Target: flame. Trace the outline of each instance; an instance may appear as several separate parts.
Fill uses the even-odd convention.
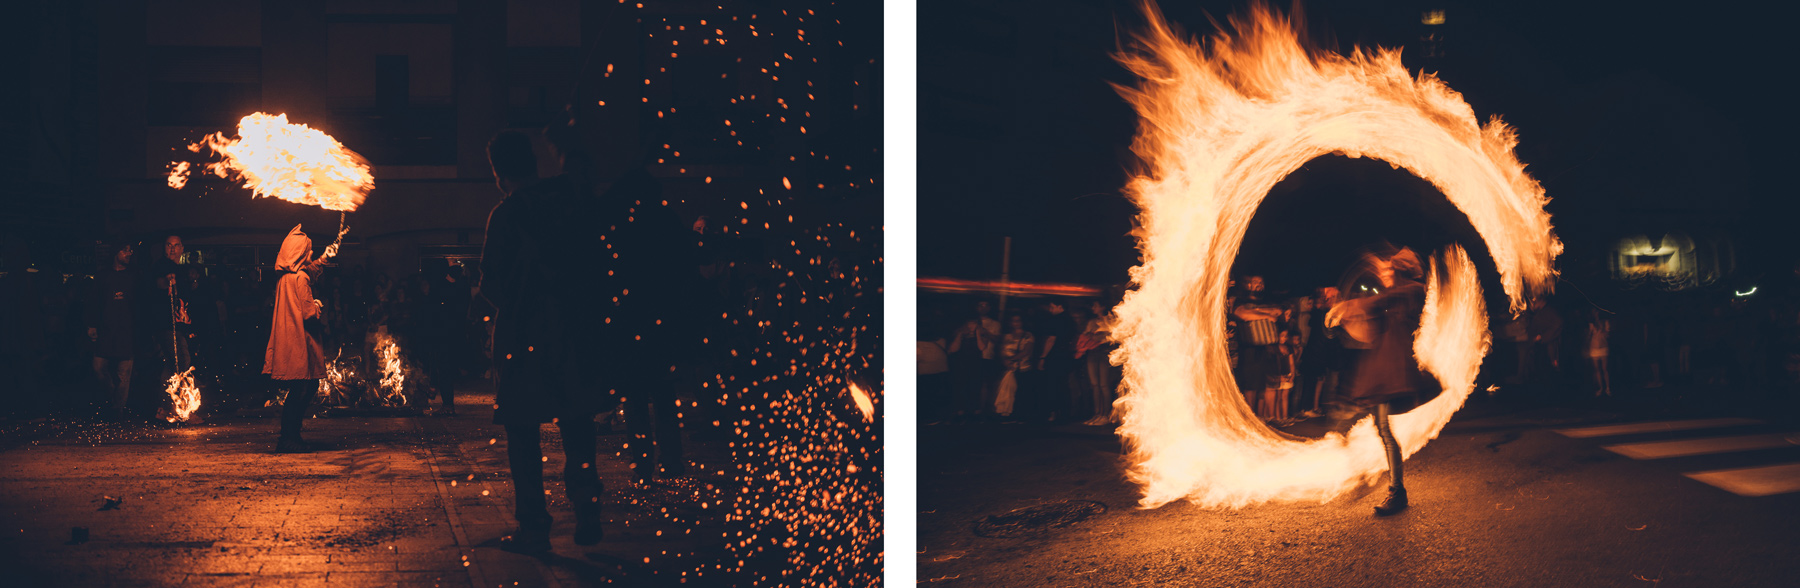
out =
[[[849,383],[849,391],[855,404],[862,414],[866,421],[873,422],[874,407],[870,396],[858,385],[853,381]]]
[[[194,367],[189,368],[171,376],[167,383],[166,391],[173,403],[172,412],[166,414],[165,419],[170,422],[186,422],[201,405],[200,392],[193,377]]]
[[[1238,508],[1272,500],[1329,500],[1379,477],[1387,469],[1371,419],[1363,419],[1348,432],[1311,440],[1289,436],[1264,427],[1245,404],[1233,380],[1222,338],[1228,274],[1255,208],[1277,182],[1313,158],[1334,153],[1380,159],[1429,181],[1463,212],[1489,248],[1514,313],[1522,309],[1527,295],[1549,290],[1561,244],[1552,232],[1543,190],[1513,154],[1517,134],[1496,117],[1481,126],[1470,106],[1432,74],[1408,75],[1397,50],[1354,51],[1347,55],[1310,51],[1299,41],[1302,25],[1259,3],[1244,17],[1232,17],[1233,33],[1218,32],[1206,44],[1177,36],[1153,5],[1144,5],[1149,24],[1119,61],[1142,79],[1136,88],[1117,87],[1142,119],[1132,150],[1147,164],[1126,189],[1139,208],[1141,265],[1131,270],[1135,289],[1119,304],[1113,335],[1121,345],[1111,359],[1124,366],[1121,434],[1131,448],[1130,478],[1142,487],[1141,506],[1154,507],[1183,498],[1202,505]],[[1392,420],[1405,454],[1411,455],[1437,434],[1471,390],[1474,373],[1488,347],[1484,310],[1473,264],[1454,247],[1434,262],[1415,352],[1421,363],[1446,389],[1430,403]]]
[[[190,168],[190,162],[174,162],[169,173],[167,182],[169,186],[177,190],[184,188],[188,180]]]
[[[382,404],[390,406],[400,406],[408,403],[405,395],[406,371],[399,345],[391,336],[384,332],[376,334],[376,354],[380,378],[376,389],[377,398]]]
[[[327,373],[325,378],[320,379],[319,387],[317,393],[319,398],[329,401],[341,402],[349,398],[347,391],[353,389],[353,380],[357,379],[355,367],[344,356],[341,348],[336,357],[327,364]]]
[[[198,153],[204,146],[225,157],[222,161],[206,164],[205,171],[223,178],[239,180],[258,197],[273,197],[300,204],[317,206],[334,211],[352,211],[361,205],[374,183],[366,160],[325,133],[302,124],[288,124],[286,114],[271,115],[259,112],[244,117],[239,121],[237,139],[226,138],[222,133],[214,133],[188,148]],[[168,175],[169,186],[179,189],[185,186],[189,171],[187,163],[177,162]]]

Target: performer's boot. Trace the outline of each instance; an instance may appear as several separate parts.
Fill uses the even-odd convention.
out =
[[[1408,508],[1408,501],[1406,491],[1403,487],[1391,487],[1387,498],[1383,503],[1375,507],[1375,516],[1389,516],[1400,512]]]
[[[550,552],[552,548],[550,540],[550,522],[546,520],[540,522],[522,523],[518,530],[510,535],[502,537],[499,541],[501,549],[508,552],[532,555],[544,554]]]
[[[1389,473],[1391,482],[1389,494],[1386,500],[1375,508],[1375,516],[1389,516],[1405,510],[1409,505],[1404,485],[1404,462],[1400,447],[1393,434],[1389,420],[1390,406],[1384,403],[1377,406],[1374,417],[1378,435],[1383,444],[1390,470]]]

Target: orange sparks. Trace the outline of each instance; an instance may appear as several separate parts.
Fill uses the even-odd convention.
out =
[[[1141,487],[1144,508],[1184,499],[1206,506],[1237,508],[1274,500],[1328,500],[1377,479],[1387,468],[1371,419],[1363,419],[1348,433],[1303,440],[1268,429],[1251,413],[1233,380],[1223,339],[1227,281],[1244,233],[1260,202],[1277,182],[1312,159],[1332,153],[1381,159],[1430,181],[1469,218],[1492,254],[1513,310],[1520,309],[1529,295],[1549,290],[1560,245],[1551,228],[1543,190],[1514,155],[1516,133],[1497,118],[1480,125],[1471,107],[1432,74],[1409,75],[1397,50],[1355,51],[1347,55],[1312,51],[1300,44],[1298,24],[1259,3],[1205,43],[1178,37],[1153,5],[1144,6],[1150,25],[1135,37],[1136,44],[1116,58],[1141,79],[1137,86],[1117,88],[1139,113],[1141,123],[1132,149],[1147,165],[1125,190],[1140,208],[1142,264],[1131,271],[1135,288],[1118,307],[1113,335],[1121,346],[1110,359],[1124,367],[1120,433],[1130,446],[1130,478]],[[1412,454],[1434,437],[1472,390],[1474,373],[1488,347],[1485,312],[1473,265],[1457,247],[1434,259],[1416,351],[1420,364],[1444,386],[1444,394],[1392,422],[1405,454]]]
[[[198,152],[203,146],[222,156],[224,160],[204,165],[205,172],[243,183],[257,197],[273,197],[291,202],[343,212],[356,210],[375,184],[366,160],[327,134],[302,124],[289,124],[285,114],[273,115],[258,112],[241,118],[238,127],[238,139],[229,139],[219,132],[209,135],[188,149]],[[186,163],[176,163],[168,178],[169,186],[179,189],[186,184],[188,168]]]

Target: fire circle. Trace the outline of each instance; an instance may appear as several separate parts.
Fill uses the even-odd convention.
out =
[[[1133,289],[1116,310],[1114,363],[1123,366],[1120,434],[1130,447],[1130,478],[1142,488],[1141,506],[1149,508],[1184,499],[1209,507],[1237,508],[1269,501],[1327,501],[1380,478],[1387,466],[1371,420],[1364,418],[1347,433],[1306,440],[1271,430],[1252,415],[1233,380],[1222,338],[1228,275],[1251,217],[1274,184],[1313,158],[1334,153],[1382,160],[1430,182],[1468,217],[1492,255],[1513,312],[1550,286],[1561,244],[1552,231],[1543,190],[1513,153],[1517,135],[1497,117],[1481,125],[1467,103],[1432,74],[1409,75],[1397,50],[1355,50],[1348,54],[1312,51],[1301,42],[1300,24],[1259,5],[1204,42],[1179,37],[1152,7],[1146,7],[1149,23],[1131,48],[1116,57],[1141,80],[1137,86],[1117,88],[1141,116],[1133,151],[1146,163],[1125,190],[1137,205],[1141,265],[1132,269]],[[1476,372],[1490,342],[1475,266],[1454,246],[1432,260],[1426,303],[1415,351],[1420,363],[1445,389],[1436,399],[1391,421],[1408,457],[1434,438],[1471,392]]]

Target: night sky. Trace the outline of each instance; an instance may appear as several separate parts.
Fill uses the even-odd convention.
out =
[[[1519,132],[1518,156],[1549,193],[1554,224],[1569,250],[1558,260],[1566,279],[1587,285],[1605,279],[1607,247],[1627,234],[1676,231],[1727,236],[1736,247],[1738,271],[1718,284],[1723,288],[1786,269],[1795,257],[1782,246],[1781,226],[1793,211],[1783,171],[1793,153],[1791,117],[1769,117],[1788,108],[1779,17],[1752,9],[1694,5],[1410,2],[1324,2],[1302,7],[1312,41],[1321,48],[1348,51],[1354,46],[1400,46],[1409,71],[1434,71],[1472,105],[1479,121],[1498,115]],[[930,0],[920,6],[919,275],[987,279],[999,277],[1002,237],[1013,236],[1012,280],[1122,284],[1138,253],[1128,233],[1135,208],[1118,193],[1135,161],[1128,148],[1136,123],[1135,113],[1107,84],[1134,82],[1109,55],[1143,20],[1136,2],[991,2],[976,7]],[[1249,228],[1238,269],[1270,274],[1275,289],[1308,289],[1335,281],[1354,249],[1378,237],[1426,247],[1475,239],[1466,221],[1431,185],[1381,162],[1328,156],[1310,163],[1275,189]],[[1164,2],[1164,15],[1190,33],[1210,34],[1229,15],[1245,12],[1246,2]],[[1425,10],[1444,10],[1446,23],[1434,27],[1420,23]],[[1380,220],[1359,211],[1393,209]]]

